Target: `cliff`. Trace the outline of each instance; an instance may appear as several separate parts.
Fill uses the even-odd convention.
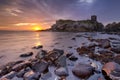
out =
[[[91,16],[91,20],[83,20],[79,21],[67,20],[60,20],[56,21],[56,22],[53,26],[52,24],[51,30],[54,31],[74,31],[85,32],[98,31],[102,31],[104,27],[102,23],[100,23],[97,21],[97,17],[95,16]]]

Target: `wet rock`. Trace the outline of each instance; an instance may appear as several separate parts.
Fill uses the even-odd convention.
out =
[[[69,60],[74,61],[78,60],[79,59],[75,56],[71,56],[70,55]]]
[[[47,56],[47,51],[43,50],[42,50],[38,52],[36,56],[36,58],[41,59],[45,58],[46,54]]]
[[[88,38],[89,41],[92,42],[96,40],[92,38]]]
[[[15,62],[11,62],[7,63],[7,64],[0,67],[0,76],[6,75],[7,74],[11,72],[12,70],[12,68],[15,64]]]
[[[115,57],[114,53],[111,53],[113,52],[106,50],[102,49],[97,51],[99,53],[90,53],[88,54],[90,58],[92,58],[93,59],[101,62],[104,63],[108,62],[113,61],[114,55]]]
[[[36,58],[32,58],[32,59],[27,60],[30,61],[32,63],[38,62],[40,60]]]
[[[98,69],[98,65],[94,62],[90,62],[90,64],[94,69]]]
[[[67,53],[66,56],[68,58],[74,54],[72,53]]]
[[[39,46],[35,46],[31,49],[38,49],[43,48],[43,45],[37,45]]]
[[[109,62],[105,64],[102,68],[102,72],[104,76],[107,80],[120,80],[120,65],[114,62]]]
[[[74,47],[70,46],[67,48],[71,48],[70,49]]]
[[[98,46],[98,44],[94,42],[91,42],[88,46],[88,48],[92,49],[90,48],[96,48],[94,47]]]
[[[74,37],[82,37],[82,35],[77,35]]]
[[[99,43],[99,47],[100,46],[104,48],[108,48],[111,47],[110,41],[107,39],[98,39],[95,41]]]
[[[47,56],[49,61],[50,60],[53,62],[59,58],[60,56],[64,54],[64,51],[59,49],[52,49],[54,50],[50,51],[48,56]]]
[[[105,56],[104,54],[102,55],[93,54],[93,55],[89,57],[95,60],[99,61],[103,63],[110,62],[108,61],[113,61],[113,57],[111,56],[106,56],[109,55],[105,53]]]
[[[20,57],[29,57],[33,55],[33,52],[27,52],[29,53],[21,54]]]
[[[1,77],[4,78],[11,79],[16,76],[16,72],[13,71],[9,73]]]
[[[66,77],[62,76],[64,77],[61,77],[57,80],[66,80]]]
[[[86,79],[92,75],[94,71],[94,68],[91,66],[87,64],[80,63],[76,65],[75,66],[72,71],[74,75],[80,78]]]
[[[4,57],[5,57],[5,55],[1,55],[3,56],[0,56],[0,59]]]
[[[76,40],[76,38],[72,38],[71,40]]]
[[[120,45],[116,45],[118,46],[113,46],[111,49],[111,51],[116,52],[114,53],[120,54]]]
[[[22,78],[26,72],[25,70],[24,72],[24,69],[20,71],[15,75],[19,78]]]
[[[109,37],[110,40],[120,40],[117,38]]]
[[[17,61],[13,64],[16,65],[24,62],[26,61],[20,60],[18,61]]]
[[[11,79],[4,78],[0,78],[0,80],[9,80]]]
[[[87,80],[105,80],[103,76],[101,75],[103,74],[96,74],[92,76],[89,76],[91,77]]]
[[[31,66],[31,62],[27,61],[25,62],[24,62],[14,66],[12,69],[14,71],[18,72],[23,69],[29,66]]]
[[[57,42],[53,44],[56,44],[54,45],[61,44]]]
[[[12,62],[7,63],[7,64],[0,67],[0,74],[1,76],[11,72],[13,67],[16,65],[21,63],[25,61],[21,60],[20,61]]]
[[[55,70],[55,74],[60,77],[64,76],[68,76],[68,72],[67,68],[63,67],[61,67]]]
[[[49,72],[45,74],[42,74],[39,80],[52,80],[54,79],[50,77],[52,77],[52,74]]]
[[[88,47],[84,46],[80,47],[82,48],[77,48],[77,52],[81,55],[82,54],[87,54],[91,52],[91,51]]]
[[[34,64],[32,66],[33,71],[41,73],[48,71],[48,63],[44,61],[40,61],[42,62],[37,62]]]
[[[33,70],[29,67],[27,67],[23,70],[27,72],[31,70]]]
[[[67,60],[66,56],[63,55],[59,57],[58,60],[55,61],[56,66],[59,67],[66,67],[67,63],[66,65],[66,58]]]
[[[15,78],[10,79],[13,80],[23,80],[23,78],[13,77]]]
[[[28,72],[24,74],[24,80],[34,80],[39,79],[40,75],[39,73],[36,73],[31,70],[31,71]]]
[[[119,46],[120,42],[120,41],[113,41],[112,43],[113,45],[117,45],[118,44]]]
[[[116,55],[118,56],[114,57],[113,61],[119,64],[120,64],[120,55]]]

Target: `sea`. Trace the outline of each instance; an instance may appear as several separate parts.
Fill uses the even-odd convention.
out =
[[[65,51],[65,53],[73,52],[73,54],[76,50],[76,48],[80,47],[84,44],[88,44],[91,42],[88,39],[88,37],[96,38],[100,38],[107,39],[111,37],[113,38],[117,38],[120,39],[120,35],[110,34],[108,34],[96,32],[91,33],[87,32],[37,32],[21,31],[0,31],[0,65],[3,65],[9,62],[21,60],[27,60],[35,57],[35,56],[39,51],[40,50],[36,50],[32,48],[32,47],[40,45],[43,45],[43,49],[49,52],[50,51],[53,49],[61,49]],[[33,52],[34,54],[33,56],[26,58],[21,58],[20,55],[28,52]]]

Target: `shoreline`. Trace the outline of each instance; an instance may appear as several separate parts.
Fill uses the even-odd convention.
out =
[[[119,41],[119,40],[115,38],[103,39],[95,39],[87,34],[83,35],[84,34],[80,34],[75,36],[70,40],[75,41],[76,41],[77,38],[85,38],[91,43],[87,44],[83,43],[82,45],[78,47],[78,45],[74,50],[74,47],[68,46],[69,49],[73,51],[67,52],[58,48],[59,49],[55,49],[48,51],[44,51],[44,46],[40,45],[40,46],[33,47],[36,49],[34,50],[39,50],[36,57],[29,60],[26,60],[11,62],[7,64],[0,67],[1,72],[0,73],[1,80],[4,79],[11,80],[15,80],[19,79],[21,80],[25,79],[30,80],[28,79],[36,78],[42,80],[41,78],[47,79],[48,77],[48,80],[53,80],[57,78],[62,78],[59,80],[63,80],[65,77],[65,80],[78,80],[82,78],[87,74],[87,76],[83,78],[87,78],[87,80],[93,80],[93,79],[97,80],[100,78],[104,79],[106,75],[102,73],[103,66],[112,61],[114,61],[116,65],[119,65],[119,54],[116,49],[112,48],[111,41],[114,40]],[[85,74],[84,75],[76,74],[76,70],[74,70],[75,66],[78,66],[82,68],[81,70],[77,69],[81,72],[82,70],[84,74],[84,70],[87,70]],[[26,58],[33,55],[35,53],[26,53],[22,55],[22,57],[26,56]],[[91,69],[90,71],[86,69],[89,67]],[[83,66],[79,66],[79,64],[81,65]],[[115,66],[112,64],[111,64],[111,65]],[[114,78],[116,78],[115,76]],[[89,73],[91,74],[88,74]]]

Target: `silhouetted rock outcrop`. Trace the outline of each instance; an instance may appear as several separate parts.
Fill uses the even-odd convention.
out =
[[[52,31],[76,31],[85,32],[98,31],[102,31],[104,27],[103,24],[98,22],[97,20],[97,16],[93,15],[92,17],[91,15],[91,20],[83,20],[79,21],[67,20],[60,20],[56,21],[56,25],[55,23],[51,28]]]
[[[119,23],[113,22],[113,23],[106,25],[105,30],[107,32],[119,32],[120,30],[120,21]]]

